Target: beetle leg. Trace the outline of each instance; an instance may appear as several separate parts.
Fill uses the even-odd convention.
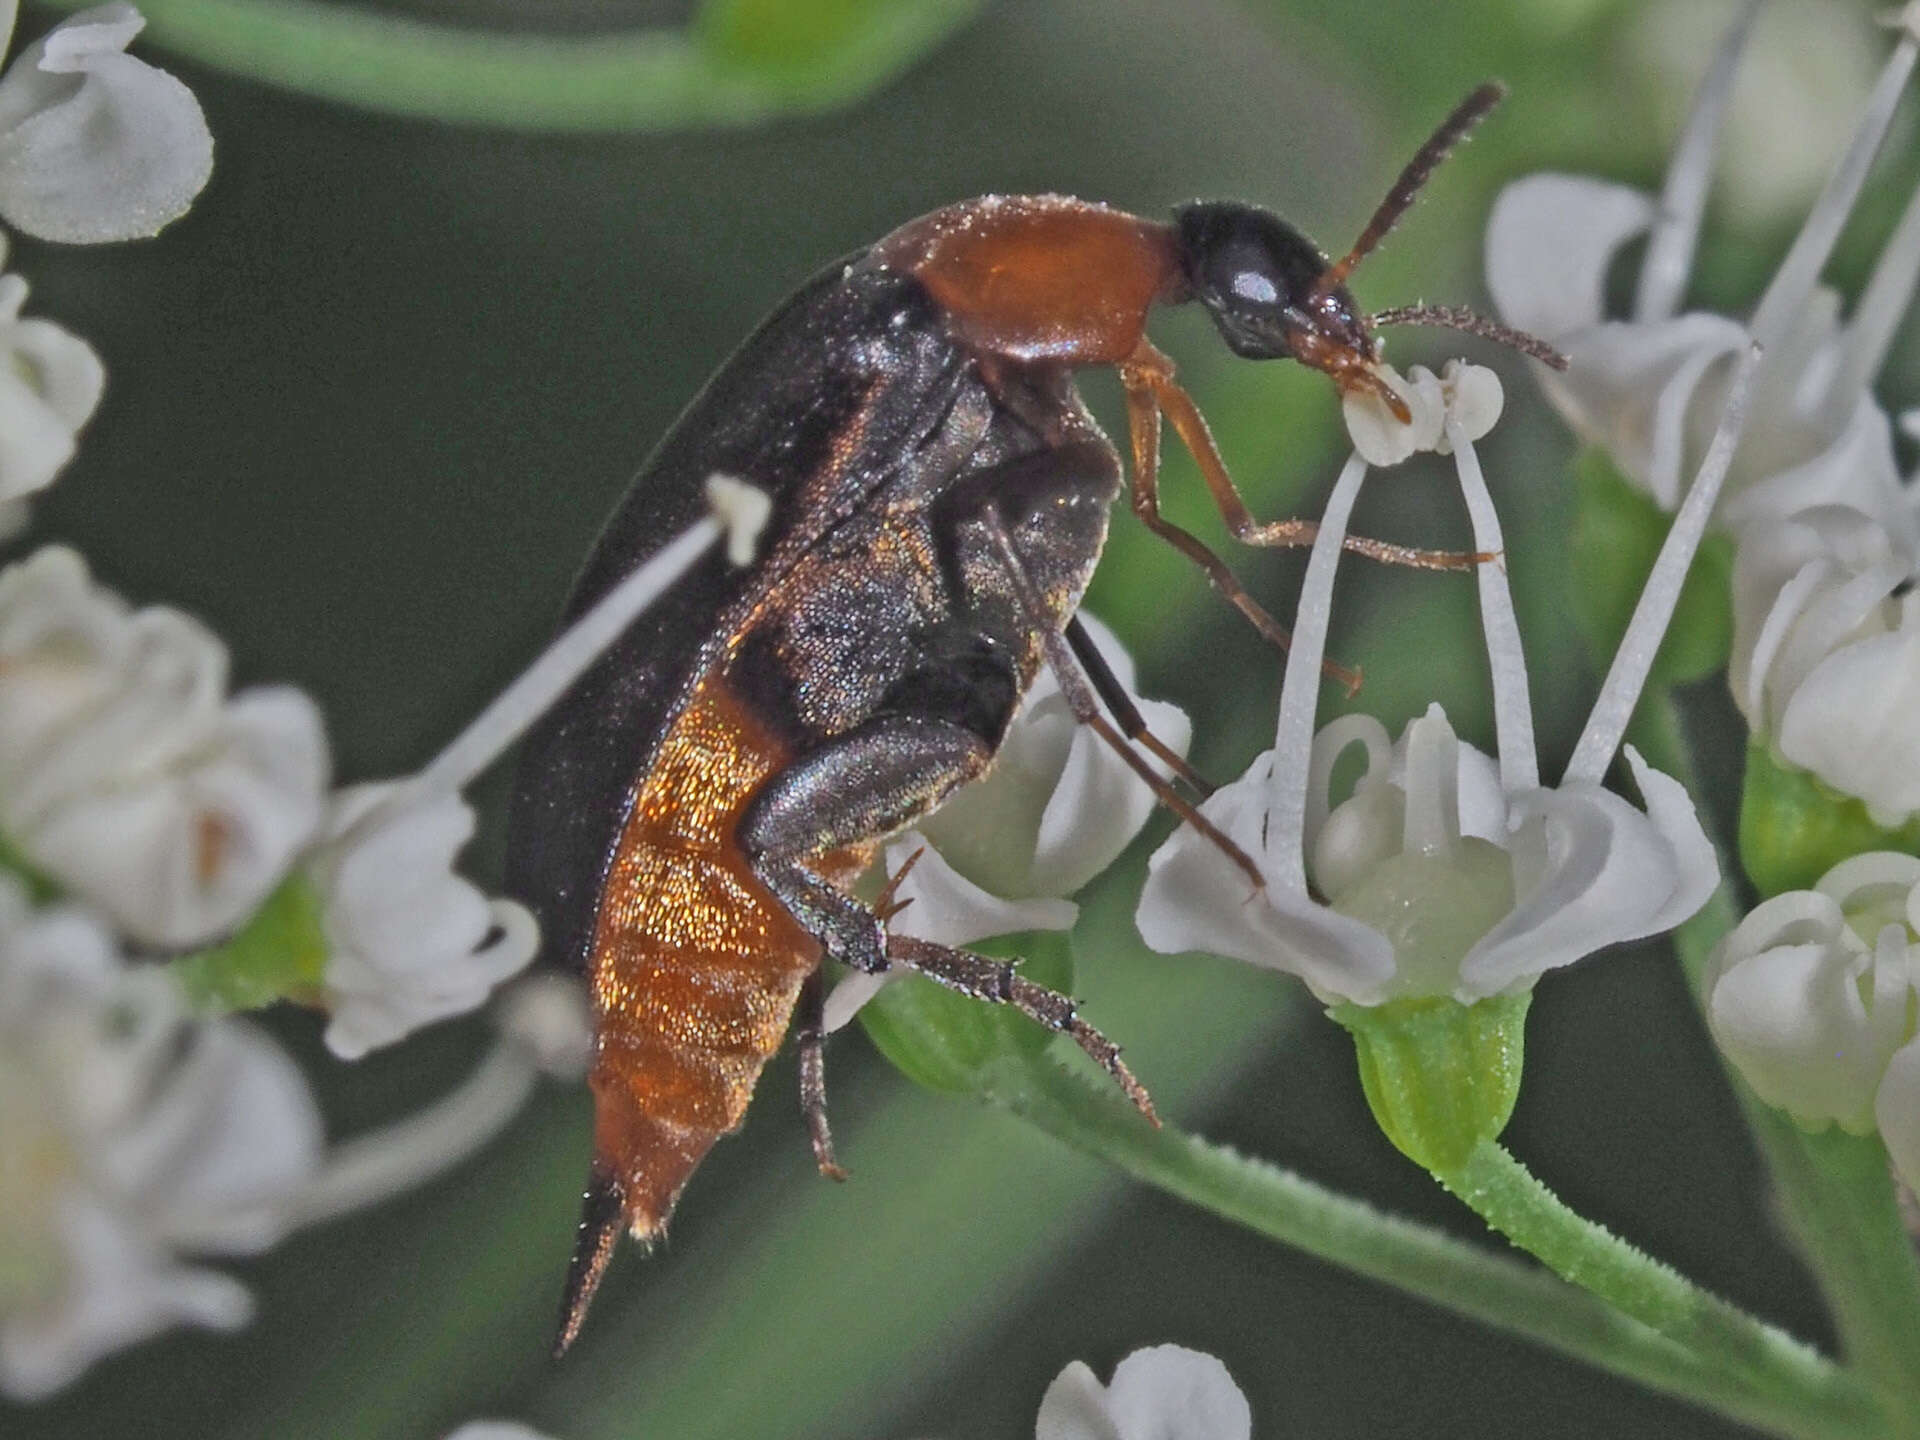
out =
[[[1091,1058],[1114,1078],[1129,1101],[1157,1127],[1160,1123],[1148,1093],[1120,1058],[1120,1047],[1078,1016],[1073,999],[1021,977],[1013,964],[904,935],[893,935],[888,938],[888,958],[960,993],[984,1002],[1009,1004],[1052,1031],[1067,1034]]]
[[[1031,626],[1041,638],[1046,659],[1077,722],[1087,725],[1140,777],[1160,802],[1211,842],[1246,875],[1256,891],[1264,887],[1264,877],[1249,856],[1143,760],[1102,715],[1066,639],[1047,625],[1041,604],[998,510],[988,505],[979,518],[995,548],[1017,600]]]
[[[1216,787],[1189,764],[1184,757],[1160,740],[1147,725],[1144,717],[1097,648],[1077,615],[1066,626],[1065,637],[1086,678],[1127,739],[1142,746],[1171,769],[1203,798],[1213,793]]]
[[[1156,524],[1158,513],[1155,475],[1159,448],[1159,417],[1163,412],[1198,467],[1215,504],[1234,538],[1254,546],[1296,547],[1311,545],[1318,532],[1318,523],[1298,517],[1261,523],[1247,509],[1194,400],[1175,380],[1172,361],[1145,339],[1118,371],[1127,395],[1135,455],[1134,508],[1149,525],[1192,556],[1194,551]],[[1496,558],[1490,554],[1416,548],[1363,536],[1348,535],[1344,549],[1389,564],[1440,570],[1466,570]],[[1142,474],[1156,519],[1148,519],[1142,508]],[[1180,531],[1196,547],[1201,543]]]
[[[1215,589],[1236,607],[1268,642],[1284,651],[1290,643],[1290,633],[1259,605],[1224,562],[1198,537],[1164,518],[1160,510],[1158,488],[1161,424],[1161,408],[1147,382],[1137,377],[1130,362],[1119,367],[1125,392],[1131,441],[1130,502],[1135,515],[1153,532],[1200,566]]]
[[[896,830],[933,807],[956,786],[983,773],[992,755],[985,742],[970,729],[945,721],[904,714],[870,721],[805,755],[767,781],[742,815],[737,836],[754,873],[832,959],[872,974],[888,969],[884,929],[877,915],[806,868],[808,859]]]
[[[824,971],[817,967],[803,983],[798,1002],[798,1020],[795,1031],[798,1050],[801,1107],[807,1124],[813,1152],[820,1174],[837,1181],[848,1179],[847,1171],[837,1163],[826,1112],[824,1072],[825,1004]]]

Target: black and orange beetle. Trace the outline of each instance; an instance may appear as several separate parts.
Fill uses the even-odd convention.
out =
[[[1042,659],[1070,670],[1069,644],[1126,730],[1151,745],[1072,622],[1122,487],[1121,460],[1076,393],[1075,370],[1114,365],[1125,387],[1132,446],[1131,506],[1146,524],[1204,566],[1213,583],[1275,640],[1284,634],[1199,540],[1159,516],[1156,480],[1162,414],[1192,454],[1235,535],[1254,543],[1298,543],[1314,533],[1303,521],[1258,525],[1242,505],[1201,416],[1144,330],[1155,306],[1201,302],[1237,355],[1300,360],[1349,387],[1379,388],[1372,322],[1429,320],[1516,338],[1455,311],[1412,309],[1366,319],[1343,284],[1350,270],[1389,230],[1436,163],[1501,97],[1487,85],[1460,105],[1409,165],[1351,253],[1336,264],[1273,213],[1238,203],[1189,203],[1166,224],[1061,196],[984,197],[915,220],[809,281],[747,340],[680,417],[601,534],[567,608],[575,616],[704,512],[703,483],[716,472],[743,479],[770,495],[773,513],[748,567],[709,554],[590,670],[525,744],[513,807],[508,887],[537,910],[551,958],[588,974],[596,1018],[594,1159],[565,1295],[559,1349],[573,1340],[620,1231],[657,1239],[686,1180],[717,1138],[739,1126],[761,1068],[780,1045],[797,1006],[803,1099],[821,1169],[837,1174],[825,1121],[821,1060],[822,955],[868,972],[904,964],[985,1001],[1009,1003],[1078,1041],[1152,1115],[1114,1045],[1076,1016],[1072,1002],[992,960],[887,934],[883,917],[845,891],[876,845],[987,769]],[[1426,553],[1358,540],[1355,548],[1417,563]],[[1076,676],[1084,716],[1124,749]]]

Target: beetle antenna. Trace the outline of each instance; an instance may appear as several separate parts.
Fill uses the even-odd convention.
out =
[[[1325,295],[1343,283],[1363,259],[1374,250],[1399,221],[1432,174],[1473,128],[1506,96],[1506,87],[1496,80],[1482,84],[1458,104],[1409,161],[1350,251],[1324,272],[1315,288],[1316,295]]]
[[[1570,363],[1565,355],[1537,336],[1487,319],[1464,307],[1418,304],[1385,310],[1368,317],[1368,327],[1400,325],[1424,325],[1444,327],[1478,336],[1515,349],[1560,371],[1565,371]]]

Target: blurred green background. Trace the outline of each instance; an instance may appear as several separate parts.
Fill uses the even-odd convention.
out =
[[[200,95],[218,143],[214,179],[190,216],[153,243],[95,251],[16,243],[9,262],[33,284],[31,308],[88,338],[108,364],[108,397],[29,537],[72,541],[129,597],[191,608],[229,638],[239,680],[293,680],[322,701],[344,781],[415,767],[538,648],[597,526],[665,425],[758,317],[818,266],[936,205],[979,192],[1061,190],[1154,214],[1197,194],[1266,202],[1341,251],[1416,143],[1456,98],[1491,74],[1515,91],[1355,284],[1371,307],[1425,299],[1482,303],[1478,230],[1503,180],[1548,165],[1650,184],[1724,6],[1575,1],[1024,0],[996,5],[862,104],[749,129],[645,135],[531,135],[391,118],[294,96],[148,49]],[[545,1353],[587,1151],[587,1096],[551,1087],[490,1153],[398,1204],[299,1236],[240,1271],[259,1293],[260,1319],[236,1338],[179,1333],[106,1362],[54,1403],[0,1412],[6,1437],[433,1437],[474,1415],[517,1415],[566,1440],[1024,1435],[1049,1378],[1074,1357],[1105,1373],[1133,1347],[1172,1340],[1220,1355],[1249,1395],[1261,1437],[1734,1435],[1740,1431],[1267,1244],[1119,1178],[1003,1116],[913,1089],[852,1034],[831,1052],[832,1106],[849,1185],[814,1178],[789,1063],[772,1066],[744,1134],[718,1149],[691,1185],[664,1253],[622,1253],[580,1346],[558,1366]],[[1512,1147],[1572,1204],[1768,1318],[1824,1341],[1817,1303],[1772,1226],[1755,1157],[1666,952],[1613,953],[1541,985]],[[1228,963],[1143,955],[1128,922],[1145,846],[1097,885],[1075,942],[1086,1007],[1181,1124],[1468,1236],[1481,1229],[1376,1134],[1357,1090],[1349,1043],[1290,982]],[[1146,688],[1195,712],[1201,768],[1235,774],[1270,732],[1278,669],[1186,566],[1121,517],[1092,602],[1137,647]],[[1505,518],[1551,776],[1594,687],[1563,596],[1570,443],[1511,357],[1493,357],[1509,381],[1509,416],[1483,452]],[[1361,702],[1392,726],[1438,697],[1464,732],[1485,737],[1484,673],[1468,580],[1350,566],[1334,649],[1368,675]],[[1158,327],[1262,514],[1312,507],[1341,458],[1332,393],[1316,378],[1232,360],[1195,315]],[[267,1018],[307,1064],[337,1135],[401,1113],[458,1080],[486,1043],[482,1024],[451,1024],[350,1068],[327,1059],[310,1016]],[[1785,244],[1808,185],[1783,155],[1748,172],[1709,239],[1703,296],[1741,299]],[[1859,6],[1821,5],[1833,41],[1748,78],[1763,109],[1802,84],[1840,121],[1883,46]],[[1448,469],[1414,466],[1375,480],[1355,528],[1420,545],[1465,542]],[[684,10],[607,0],[444,4],[422,14],[575,31],[679,22]],[[1855,278],[1917,167],[1902,137],[1835,273]],[[1290,614],[1299,557],[1234,557],[1275,611]],[[470,869],[497,876],[502,785],[492,777]],[[1189,466],[1172,460],[1169,510],[1218,537]],[[1436,361],[1459,347],[1406,334],[1393,356]],[[1116,387],[1092,377],[1095,407],[1117,424]],[[1739,743],[1731,718],[1707,730],[1725,752]]]

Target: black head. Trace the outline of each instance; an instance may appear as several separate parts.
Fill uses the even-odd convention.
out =
[[[1256,359],[1291,358],[1340,377],[1377,358],[1369,326],[1345,286],[1329,275],[1329,261],[1308,238],[1269,211],[1236,202],[1193,202],[1175,211],[1174,227],[1191,296],[1205,305],[1228,346],[1239,356]]]

